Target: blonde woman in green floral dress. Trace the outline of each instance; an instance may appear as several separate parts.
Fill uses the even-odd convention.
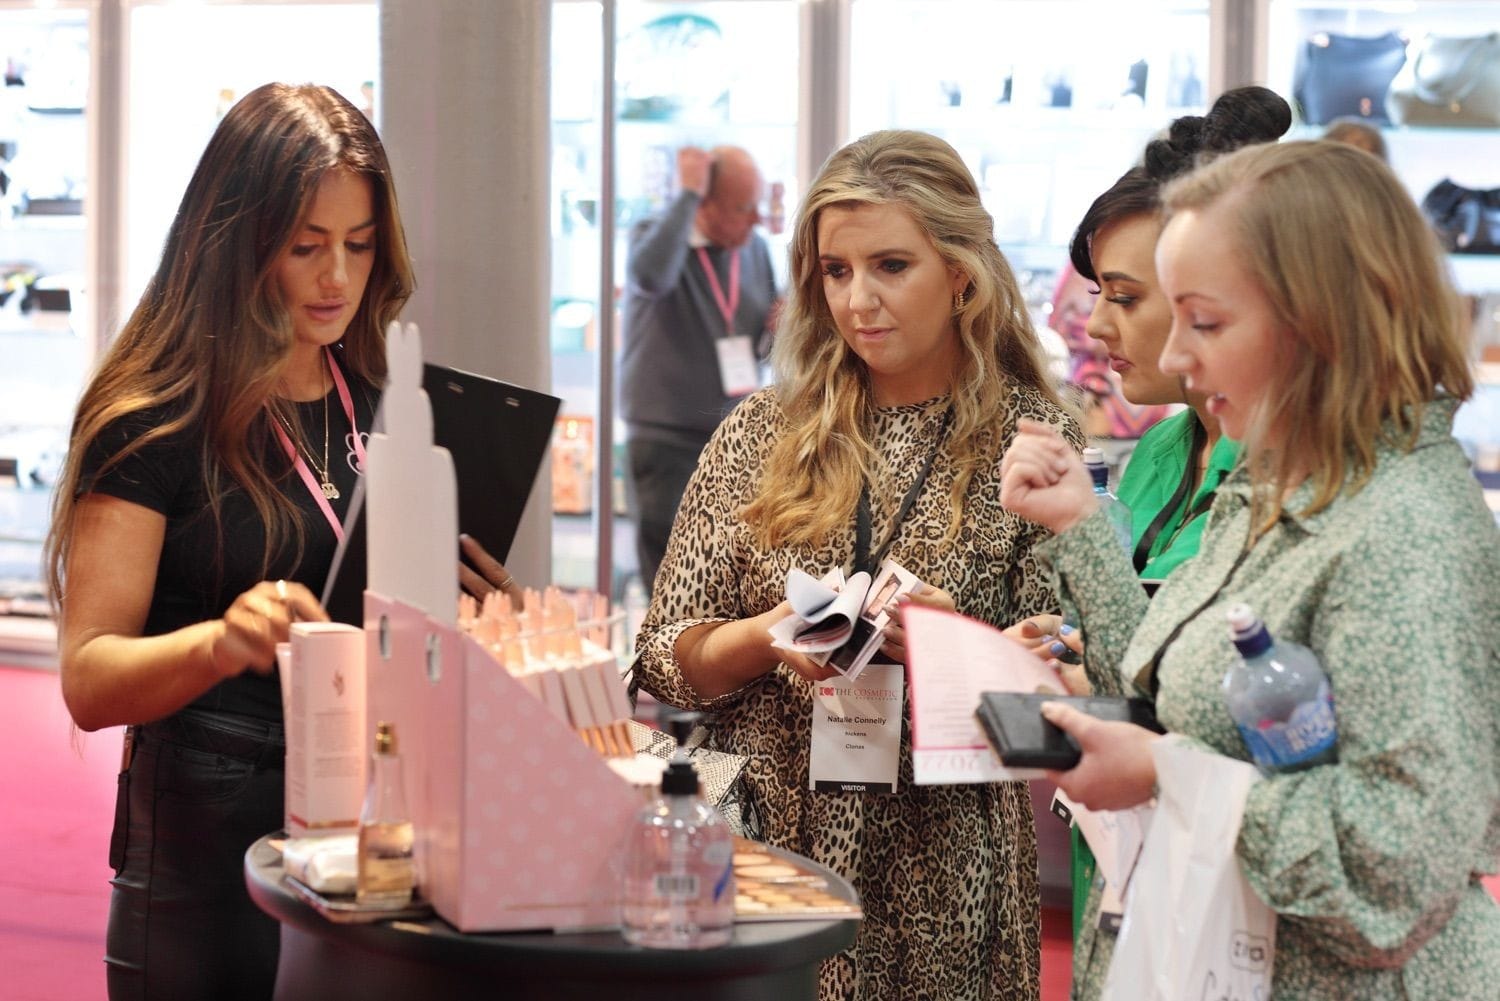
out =
[[[1249,148],[1202,167],[1163,194],[1167,223],[1157,250],[1158,275],[1173,305],[1173,327],[1159,363],[1208,398],[1225,434],[1244,443],[1244,461],[1219,490],[1198,557],[1174,572],[1149,604],[1090,492],[1089,479],[1065,442],[1043,425],[1027,424],[1003,461],[1003,505],[1059,534],[1039,547],[1086,638],[1086,669],[1096,690],[1152,695],[1162,724],[1222,755],[1250,757],[1223,703],[1219,682],[1233,655],[1223,613],[1232,602],[1249,601],[1275,634],[1312,647],[1332,680],[1339,725],[1338,763],[1268,778],[1251,788],[1236,851],[1249,884],[1278,914],[1274,999],[1471,999],[1500,997],[1500,910],[1480,880],[1497,869],[1500,832],[1500,533],[1450,429],[1454,409],[1473,391],[1465,322],[1436,244],[1414,204],[1385,164],[1350,146],[1318,141]],[[1155,781],[1148,731],[1051,706],[1047,716],[1076,738],[1085,752],[1078,767],[1053,777],[1069,795],[1094,809],[1121,809],[1149,800]],[[1104,936],[1075,971],[1074,998],[1097,998],[1110,960]]]

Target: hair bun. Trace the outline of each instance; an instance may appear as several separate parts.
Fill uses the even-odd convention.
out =
[[[1182,116],[1172,122],[1165,138],[1153,140],[1147,144],[1143,156],[1143,162],[1147,175],[1155,181],[1162,182],[1190,169],[1201,148],[1206,119],[1200,116]]]
[[[1273,91],[1260,86],[1247,86],[1226,91],[1218,98],[1205,116],[1183,116],[1173,121],[1165,138],[1150,141],[1144,151],[1143,164],[1149,178],[1161,183],[1190,170],[1202,153],[1225,153],[1247,145],[1277,140],[1290,128],[1292,121],[1291,109],[1287,102]]]
[[[1247,86],[1225,91],[1214,103],[1205,119],[1202,141],[1203,151],[1228,152],[1247,145],[1274,141],[1286,133],[1292,124],[1292,112],[1288,103],[1275,92],[1260,86]]]

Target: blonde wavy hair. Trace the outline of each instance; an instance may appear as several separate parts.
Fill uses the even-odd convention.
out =
[[[261,460],[272,437],[265,406],[283,375],[294,339],[292,315],[281,299],[273,268],[294,237],[326,173],[344,169],[371,180],[376,218],[375,258],[363,298],[341,342],[345,366],[372,385],[382,385],[386,372],[384,332],[415,288],[386,153],[374,129],[360,111],[329,87],[272,83],[255,89],[234,105],[216,128],[193,174],[167,236],[161,260],[140,301],[99,364],[78,405],[66,460],[56,488],[44,558],[54,607],[62,601],[65,570],[85,457],[106,427],[131,414],[166,405],[172,415],[105,460],[97,476],[153,442],[191,428],[202,435],[202,480],[216,524],[224,491],[237,484],[250,498],[267,532],[266,562],[290,538],[301,548],[301,524],[290,501],[278,491]]]
[[[817,241],[820,214],[827,208],[891,204],[907,211],[932,242],[945,262],[969,278],[963,307],[955,311],[952,322],[961,345],[961,361],[952,386],[952,416],[947,442],[955,467],[948,538],[955,538],[961,525],[965,494],[976,471],[996,460],[1003,428],[996,423],[1011,410],[1010,394],[1021,386],[1057,403],[1017,280],[993,239],[993,221],[982,205],[975,181],[956,151],[943,140],[917,131],[891,130],[871,133],[840,149],[828,159],[800,205],[790,247],[791,286],[772,351],[778,402],[790,425],[770,453],[757,493],[742,515],[765,546],[818,542],[846,525],[864,483],[872,480],[881,460],[869,437],[874,403],[866,366],[840,336],[825,297]]]
[[[1468,325],[1434,233],[1401,183],[1385,163],[1352,146],[1328,140],[1252,147],[1222,157],[1171,184],[1162,194],[1165,215],[1203,208],[1233,198],[1233,238],[1250,275],[1269,300],[1278,327],[1285,333],[1276,361],[1279,377],[1255,410],[1244,445],[1254,485],[1256,531],[1268,529],[1281,514],[1287,489],[1302,475],[1310,477],[1315,493],[1303,515],[1323,510],[1344,491],[1357,492],[1374,472],[1378,444],[1408,449],[1414,444],[1426,405],[1440,397],[1467,399],[1473,392]],[[1296,430],[1274,441],[1273,425]]]

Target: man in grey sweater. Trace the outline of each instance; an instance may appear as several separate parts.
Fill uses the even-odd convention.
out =
[[[630,234],[623,316],[625,330],[621,371],[621,411],[627,426],[627,499],[635,525],[641,577],[648,594],[665,550],[678,504],[704,446],[724,416],[758,384],[758,362],[769,348],[769,326],[777,293],[766,243],[755,231],[765,184],[749,153],[732,146],[707,151],[689,147],[677,151],[679,193],[663,214],[639,223]]]

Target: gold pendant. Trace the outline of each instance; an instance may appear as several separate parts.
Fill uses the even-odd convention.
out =
[[[324,480],[321,485],[322,492],[326,499],[333,500],[339,499],[341,495],[335,484],[330,481]]]

